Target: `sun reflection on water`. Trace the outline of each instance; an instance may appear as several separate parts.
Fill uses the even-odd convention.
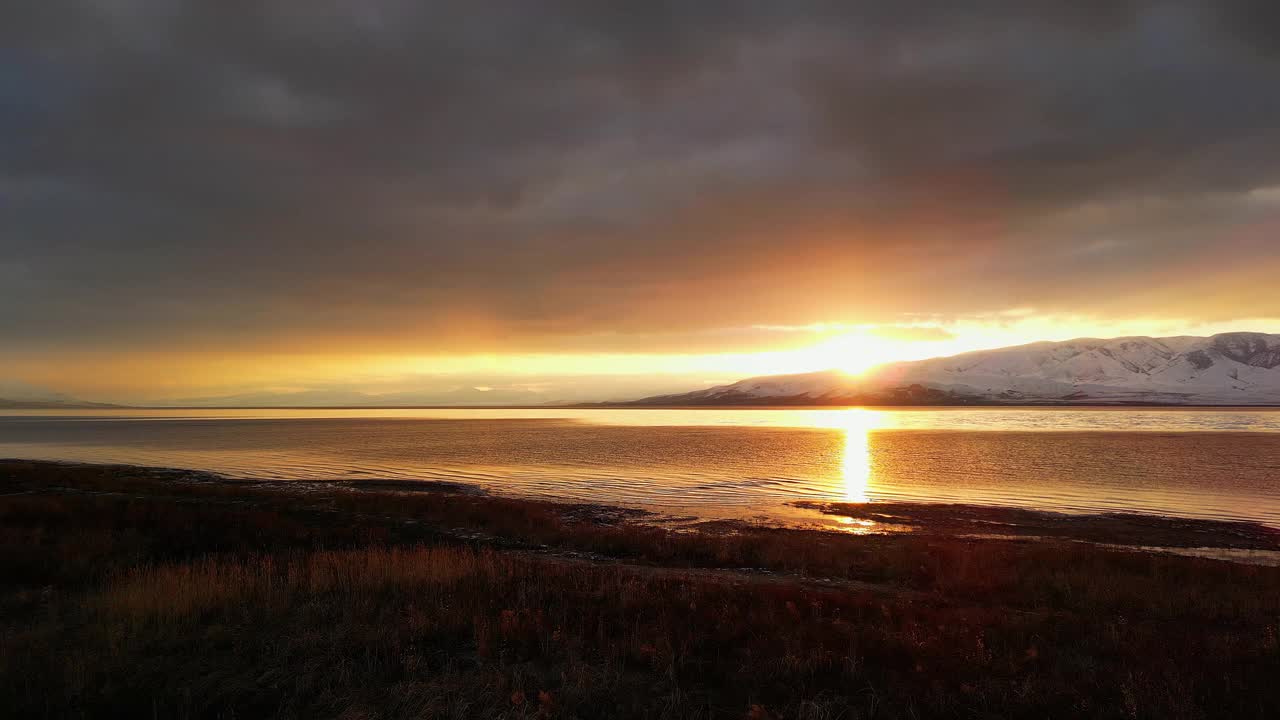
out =
[[[881,412],[864,409],[851,409],[842,412],[839,419],[839,425],[844,431],[844,443],[841,467],[844,489],[844,502],[865,503],[870,501],[869,492],[873,475],[873,468],[870,444],[870,432],[882,426]]]

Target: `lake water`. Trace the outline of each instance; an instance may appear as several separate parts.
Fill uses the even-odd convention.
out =
[[[1189,517],[1253,520],[1280,527],[1280,411],[1268,409],[1071,409],[1007,408],[849,409],[473,409],[0,411],[0,457],[122,463],[207,470],[241,478],[314,480],[387,478],[459,481],[504,494],[623,505],[679,515],[819,521],[819,515],[789,506],[799,500],[869,502],[895,500],[1009,505],[1070,512],[1137,511]]]

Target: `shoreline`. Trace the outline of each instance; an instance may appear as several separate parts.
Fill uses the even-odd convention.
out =
[[[888,537],[904,535],[927,538],[1026,541],[1066,541],[1145,551],[1258,551],[1277,555],[1266,563],[1280,565],[1280,528],[1246,520],[1225,520],[1136,512],[1068,512],[1007,505],[899,500],[858,503],[804,500],[787,502],[784,506],[815,513],[814,522],[776,518],[747,519],[689,515],[618,505],[499,494],[465,482],[387,478],[335,479],[267,479],[237,478],[202,469],[91,462],[0,458],[0,483],[12,475],[33,474],[38,476],[57,470],[133,476],[147,482],[266,491],[280,497],[309,497],[327,492],[356,492],[390,496],[465,497],[477,502],[512,503],[541,508],[555,515],[643,526],[685,533],[778,532]],[[822,518],[833,518],[836,524],[821,524]],[[1231,560],[1229,553],[1219,559]]]

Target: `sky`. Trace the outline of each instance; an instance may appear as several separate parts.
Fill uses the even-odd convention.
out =
[[[844,369],[1051,338],[1280,329],[1280,3],[1263,0],[942,0],[600,3],[589,0],[418,2],[407,0],[49,0],[0,6],[0,379],[101,401],[142,402],[299,392],[327,398],[396,393],[425,402],[543,402],[609,399],[689,389],[759,374]]]

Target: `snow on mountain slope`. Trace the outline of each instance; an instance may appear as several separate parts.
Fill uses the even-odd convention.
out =
[[[636,402],[648,404],[698,404],[714,404],[718,402],[737,402],[738,397],[744,400],[767,398],[772,399],[794,397],[820,398],[836,389],[843,388],[848,381],[847,375],[833,370],[806,374],[769,376],[746,379],[729,385],[723,385],[688,393],[650,397]]]
[[[1225,405],[1280,404],[1280,335],[1241,332],[1222,334],[1206,338],[1184,336],[1163,338],[1131,337],[1047,342],[883,366],[857,378],[834,371],[797,375],[754,378],[691,393],[645,398],[639,404],[740,404],[782,402],[798,404],[1063,403],[1099,404],[1136,403]]]

